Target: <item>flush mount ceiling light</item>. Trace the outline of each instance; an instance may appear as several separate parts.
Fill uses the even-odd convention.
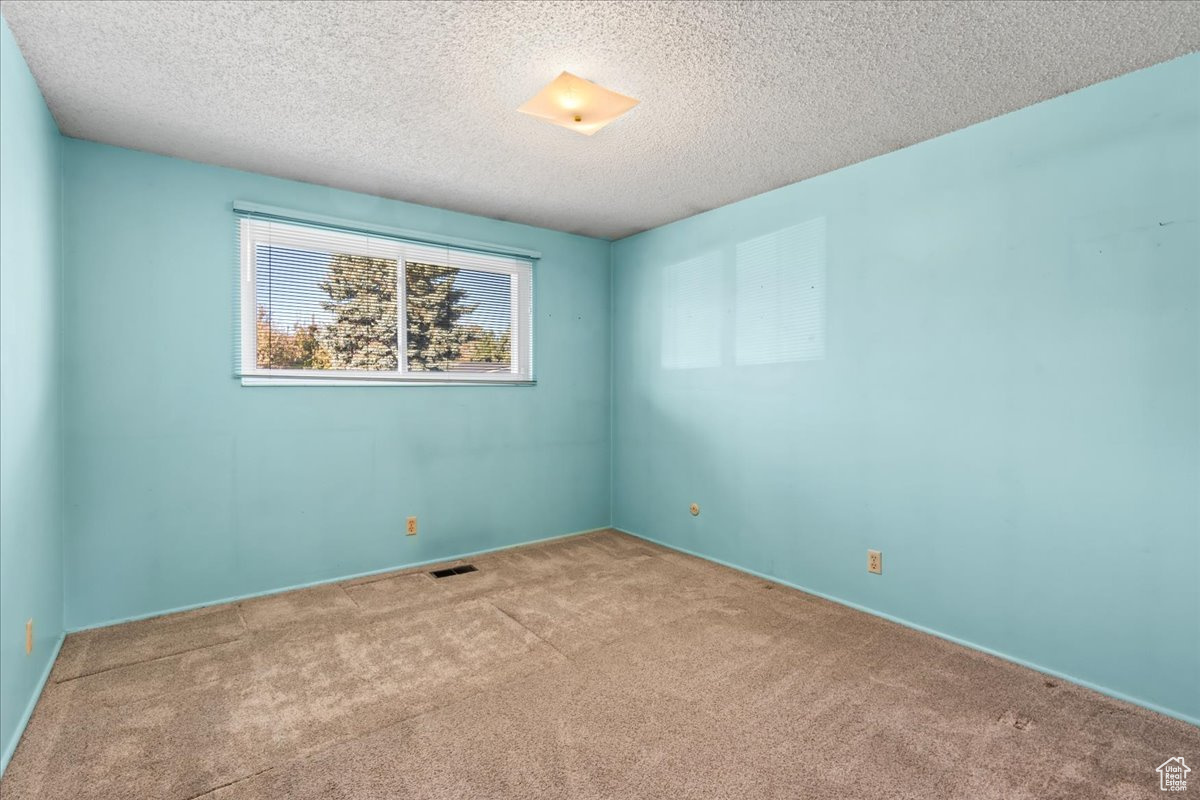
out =
[[[528,101],[517,109],[521,112],[590,136],[638,104],[638,100],[607,89],[596,84],[564,71]]]

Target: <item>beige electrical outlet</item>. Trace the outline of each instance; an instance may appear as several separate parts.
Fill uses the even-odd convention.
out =
[[[700,512],[700,506],[696,503],[692,503],[689,508],[691,515],[698,516]]]
[[[882,556],[881,551],[868,549],[867,566],[868,571],[875,574],[882,574]]]
[[[416,516],[407,517],[406,530],[406,534],[410,536],[416,535],[418,531],[417,520]]]
[[[34,622],[32,618],[26,621],[25,632],[25,651],[27,655],[31,653],[33,649],[33,626]]]

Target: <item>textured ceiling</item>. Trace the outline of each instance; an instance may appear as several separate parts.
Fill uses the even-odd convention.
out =
[[[1177,2],[997,2],[806,3],[644,2],[51,2],[11,0],[0,6],[64,134],[71,136],[605,238],[621,237],[911,144],[1075,89],[1200,48],[1200,4]],[[590,139],[515,112],[516,108],[564,69],[641,100],[638,107]]]

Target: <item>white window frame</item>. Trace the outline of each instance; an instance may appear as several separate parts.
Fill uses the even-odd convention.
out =
[[[533,269],[531,261],[503,255],[495,255],[392,238],[371,233],[344,232],[251,217],[239,217],[241,279],[240,283],[241,345],[240,375],[243,385],[501,385],[534,384],[532,326]],[[257,293],[255,251],[261,245],[311,249],[319,242],[322,250],[341,240],[345,242],[344,253],[397,260],[398,369],[394,371],[362,370],[302,370],[262,369],[257,366]],[[502,373],[415,371],[407,368],[405,271],[408,262],[509,275],[512,282],[511,302],[510,371]]]

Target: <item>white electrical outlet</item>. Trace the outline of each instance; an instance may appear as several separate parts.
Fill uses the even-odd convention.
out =
[[[417,520],[416,516],[407,517],[406,528],[406,535],[411,536],[416,535],[418,531]]]
[[[882,551],[869,549],[867,557],[867,568],[870,573],[878,574],[882,574]]]

